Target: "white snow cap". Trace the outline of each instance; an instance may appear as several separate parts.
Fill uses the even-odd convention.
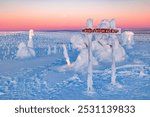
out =
[[[110,20],[105,19],[101,21],[101,22],[98,26],[98,28],[114,28],[112,29],[116,28],[116,21],[113,17],[113,19],[109,21]]]
[[[30,37],[34,36],[34,30],[32,29],[29,30],[29,35]]]
[[[112,28],[112,29],[116,28],[116,19],[112,19],[110,22],[110,28]]]
[[[134,33],[130,31],[127,31],[123,32],[123,33],[129,36],[133,36],[134,34]]]
[[[102,20],[98,27],[101,28],[110,28],[110,24],[108,20],[104,19],[105,20]]]
[[[18,49],[21,49],[26,47],[26,44],[23,42],[22,42],[18,45]]]
[[[34,32],[33,29],[30,29],[29,32],[29,36],[28,45],[27,43],[28,47],[33,48],[33,41],[32,37],[34,36]]]
[[[31,48],[27,47],[25,43],[23,42],[22,42],[18,45],[18,49],[16,57],[21,59],[33,57],[35,56],[35,51]]]
[[[84,38],[86,37],[82,36],[84,35],[78,34],[73,36],[72,35],[71,42],[73,44],[73,48],[80,50],[86,48],[87,44],[88,45],[86,41],[88,40]]]
[[[88,18],[86,24],[88,28],[93,28],[93,19],[89,18],[89,20]]]
[[[126,31],[124,32],[123,32],[121,36],[122,36],[122,45],[128,45],[129,47],[134,44],[134,39],[133,41],[134,36],[134,33],[130,31]]]

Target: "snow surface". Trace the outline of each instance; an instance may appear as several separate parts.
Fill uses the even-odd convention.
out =
[[[135,34],[134,43],[131,48],[124,46],[123,47],[126,53],[122,51],[122,57],[126,54],[126,59],[123,61],[119,61],[116,65],[116,77],[117,85],[113,86],[111,83],[111,61],[104,61],[105,58],[109,58],[111,51],[109,46],[107,46],[107,42],[101,40],[100,38],[107,38],[107,34],[103,37],[94,36],[96,37],[93,43],[97,44],[96,42],[97,40],[101,41],[99,45],[105,45],[107,52],[99,53],[102,51],[98,51],[97,47],[104,49],[101,47],[92,45],[95,51],[94,56],[99,55],[99,59],[94,57],[93,76],[93,85],[95,92],[92,96],[86,94],[87,86],[87,66],[86,61],[87,57],[87,41],[85,37],[79,32],[64,31],[50,32],[36,32],[35,30],[33,39],[34,49],[36,56],[32,58],[21,59],[15,58],[18,50],[18,45],[23,41],[21,47],[28,42],[29,39],[28,32],[1,32],[0,35],[0,99],[50,99],[54,100],[67,99],[117,99],[150,99],[150,49],[149,51],[150,43],[150,34]],[[67,64],[64,55],[63,45],[65,44],[70,60],[77,70],[73,69],[67,69],[66,64]],[[82,60],[80,59],[85,59],[82,64],[85,65],[83,70],[78,62]],[[78,44],[72,44],[72,42],[77,40]],[[118,47],[117,50],[121,51],[121,47]],[[64,70],[60,70],[61,67]],[[114,42],[117,44],[118,42]]]

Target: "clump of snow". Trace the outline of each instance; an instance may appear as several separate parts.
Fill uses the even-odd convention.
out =
[[[75,81],[82,82],[78,75],[79,74],[74,74],[69,80]]]
[[[95,41],[94,40],[92,44],[93,46],[94,55],[99,62],[104,61],[111,61],[111,56],[112,50],[110,44],[109,46],[107,40],[103,39],[101,39],[97,38]]]
[[[107,85],[107,89],[111,91],[114,91],[125,88],[119,83],[117,82],[114,84],[109,84]]]
[[[64,52],[63,53],[66,60],[68,66],[70,66],[71,65],[70,60],[67,49],[65,45],[63,45],[63,48]]]
[[[110,28],[110,22],[108,20],[104,19],[105,20],[102,20],[100,24],[99,23],[98,28]]]
[[[16,56],[16,57],[21,59],[33,57],[36,55],[34,50],[33,47],[33,42],[32,37],[34,34],[32,28],[29,32],[29,39],[27,45],[23,42],[21,42],[18,46],[18,50]]]
[[[88,47],[88,43],[86,38],[84,38],[86,37],[80,34],[75,34],[77,35],[73,35],[71,38],[71,42],[73,46],[74,49],[78,49],[80,52],[83,48],[84,49]]]
[[[35,55],[35,51],[31,48],[27,47],[25,43],[23,42],[21,42],[18,47],[17,56],[16,54],[17,58],[23,59],[26,58],[34,57]]]
[[[118,39],[115,39],[114,42],[115,43],[114,46],[115,44],[114,49],[115,61],[118,62],[124,61],[125,59],[126,54],[124,49],[119,43]],[[115,34],[114,37],[115,38],[116,38]]]
[[[88,18],[86,24],[87,28],[93,28],[93,19],[89,18],[89,20]]]
[[[111,20],[110,21],[110,28],[115,29],[116,27],[116,21],[117,20],[113,19]]]
[[[51,46],[49,44],[48,47],[47,55],[51,55]]]
[[[144,73],[144,68],[142,66],[139,74],[139,77],[144,77],[148,75]]]
[[[55,44],[53,47],[53,52],[52,50],[53,54],[55,54],[57,53],[57,48]]]
[[[118,38],[116,37],[118,36],[106,34],[98,34],[96,35],[95,36],[95,41],[93,41],[93,50],[95,51],[95,55],[99,62],[104,61],[111,61],[112,51],[112,41],[114,41],[114,45],[115,59],[116,62],[120,62],[124,60],[125,60],[125,58],[126,54],[124,49],[119,42]],[[115,19],[110,20],[112,21],[104,20],[102,20],[102,23],[97,27],[104,28],[115,28],[116,23]],[[116,39],[113,39],[114,38]]]
[[[74,67],[77,71],[78,69],[79,68],[84,68],[84,66],[87,66],[87,56],[88,58],[87,53],[88,53],[87,50],[88,45],[87,42],[86,38],[82,35],[75,35],[71,38],[71,42],[73,46],[73,48],[77,49],[80,53],[79,54],[76,60],[73,64]],[[84,57],[84,61],[83,59]]]
[[[125,60],[126,54],[124,49],[121,45],[118,40],[119,40],[117,36],[109,34],[94,34],[94,40],[92,41],[92,45],[93,61],[93,65],[98,65],[98,62],[104,61],[107,62],[111,62],[112,60],[112,40],[114,40],[114,48],[115,60],[116,62],[120,62],[124,60]],[[76,60],[73,64],[72,67],[76,70],[81,71],[81,69],[87,68],[88,64],[88,37],[80,34],[75,34],[77,35],[72,36],[71,41],[73,48],[78,49],[80,53],[79,54]],[[98,28],[116,28],[116,20],[114,19],[110,20],[102,20],[102,21],[98,26]],[[87,23],[87,27],[92,28],[92,25],[93,23],[90,18],[89,20],[88,18]],[[114,38],[116,39],[113,39]]]
[[[115,29],[116,27],[116,20],[114,19],[110,20],[110,21],[106,19],[104,19],[104,21],[103,19],[97,27],[100,28],[110,28]]]
[[[27,46],[28,44],[28,47],[33,48],[33,41],[32,37],[34,36],[34,32],[31,28],[31,30],[29,30],[29,38]]]
[[[132,48],[132,46],[134,43],[134,33],[130,31],[127,31],[123,32],[121,36],[122,36],[122,45],[127,45],[128,48]]]
[[[78,49],[80,53],[79,54],[75,62],[73,64],[72,62],[72,67],[75,71],[79,71],[84,72],[85,68],[87,68],[88,64],[88,44],[87,40],[88,41],[86,37],[80,34],[76,35],[75,35],[71,38],[71,42],[73,46],[73,48]],[[93,64],[95,65],[99,64],[98,63],[95,57],[93,57]]]
[[[88,54],[86,53],[88,53],[87,49],[82,49],[80,52],[80,53],[77,58],[75,62],[72,64],[74,65],[72,65],[75,71],[81,71],[79,70],[84,71],[85,69],[86,67],[87,69],[88,63],[87,65],[88,61]]]

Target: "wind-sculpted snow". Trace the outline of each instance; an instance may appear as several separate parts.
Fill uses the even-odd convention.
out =
[[[124,53],[119,45],[120,40],[115,42],[117,46],[117,50],[122,52],[122,55],[126,55],[126,60],[116,63],[116,74],[117,78],[116,80],[119,84],[115,86],[111,85],[111,60],[104,61],[110,56],[111,50],[108,41],[104,41],[107,36],[95,36],[93,39],[93,53],[95,61],[93,69],[93,86],[95,90],[95,94],[92,96],[87,95],[86,91],[87,89],[87,47],[87,40],[84,35],[79,32],[36,32],[35,30],[33,38],[34,48],[36,55],[35,57],[26,59],[20,59],[16,58],[17,51],[18,49],[18,45],[22,42],[27,45],[28,39],[29,39],[28,32],[8,33],[0,34],[0,99],[50,99],[54,100],[67,99],[150,99],[150,61],[150,53],[149,49],[150,45],[150,34],[135,34],[134,39],[134,45],[132,45],[132,48],[123,47],[126,53]],[[63,47],[65,43],[66,48],[71,64],[75,64],[73,69],[67,69],[65,65],[67,64],[66,59],[63,53],[64,52]],[[65,68],[60,70],[61,66]],[[103,46],[108,49],[105,50]]]

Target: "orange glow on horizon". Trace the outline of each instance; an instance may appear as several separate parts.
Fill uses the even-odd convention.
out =
[[[64,0],[58,0],[44,1],[38,0],[38,2],[36,2],[32,0],[27,0],[23,2],[23,3],[18,0],[14,0],[14,2],[8,2],[8,0],[4,0],[7,2],[3,5],[0,1],[0,16],[1,14],[0,23],[0,30],[28,30],[32,28],[32,29],[39,30],[51,30],[76,29],[80,29],[84,27],[86,22],[86,19],[91,18],[93,18],[94,22],[94,26],[98,25],[102,19],[106,19],[110,20],[114,17],[117,21],[117,27],[124,28],[150,28],[150,8],[148,3],[150,3],[148,0],[145,2],[140,1],[142,0],[132,1],[128,0],[124,1],[118,1],[108,0],[101,2],[103,1],[95,0],[92,1],[88,0],[84,0],[81,2],[80,0],[72,1],[67,0],[63,1]],[[84,1],[89,1],[87,2],[82,2]]]

